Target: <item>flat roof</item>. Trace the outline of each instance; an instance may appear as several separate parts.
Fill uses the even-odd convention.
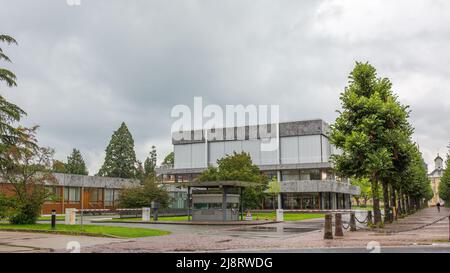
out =
[[[199,187],[210,188],[231,187],[243,187],[241,188],[250,187],[256,187],[261,185],[262,184],[258,182],[236,181],[195,181],[193,182],[187,182],[175,183],[173,184],[177,186],[188,187]]]

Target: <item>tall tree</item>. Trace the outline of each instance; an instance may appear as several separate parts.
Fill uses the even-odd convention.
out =
[[[152,177],[154,178],[156,174],[155,171],[156,166],[157,162],[157,155],[156,148],[155,146],[151,146],[152,150],[150,151],[149,155],[146,159],[144,163],[144,169],[146,178],[147,177]]]
[[[66,173],[72,174],[87,175],[88,175],[88,171],[84,160],[79,150],[78,150],[74,148],[71,155],[67,157],[67,164],[65,164],[65,169]]]
[[[382,224],[379,198],[378,193],[382,185],[387,189],[388,178],[392,175],[395,169],[394,160],[397,155],[394,148],[397,144],[397,140],[409,134],[397,123],[401,121],[403,125],[407,116],[406,107],[400,105],[391,90],[391,82],[386,78],[378,78],[374,67],[368,63],[361,63],[357,62],[349,77],[349,84],[341,95],[341,105],[343,109],[332,128],[331,141],[334,145],[342,150],[342,154],[333,156],[333,161],[338,172],[348,177],[365,178],[370,179],[374,211],[374,221],[376,226]],[[386,201],[390,199],[385,197]]]
[[[449,143],[448,150],[449,148],[449,153],[447,154],[446,167],[446,168],[440,182],[438,190],[439,194],[439,197],[444,200],[447,206],[450,204],[450,145]]]
[[[6,204],[10,222],[17,224],[34,224],[41,210],[43,204],[49,195],[44,186],[56,181],[51,172],[51,167],[53,150],[37,146],[36,131],[38,127],[26,128],[17,124],[26,113],[19,107],[0,96],[0,180],[12,186],[14,195],[9,198],[1,197],[2,214],[4,214],[5,203]],[[10,71],[0,67],[0,82],[5,82],[8,87],[16,86],[16,76]],[[0,35],[0,42],[5,42],[8,44],[17,44],[13,37],[5,35]],[[4,61],[11,62],[0,47],[0,61]]]
[[[8,101],[0,94],[0,153],[6,152],[6,151],[11,145],[15,145],[18,141],[27,139],[27,130],[17,125],[21,118],[27,114],[18,106]],[[0,67],[0,82],[5,82],[8,87],[17,86],[15,74],[7,69]],[[6,35],[0,35],[0,43],[13,44],[17,44],[16,40],[10,36]],[[6,55],[0,46],[0,61],[11,62],[10,58]],[[0,158],[0,164],[4,163],[2,158]]]
[[[106,153],[105,160],[101,168],[97,175],[109,177],[132,178],[136,178],[136,156],[134,148],[134,140],[125,123],[123,122],[119,128],[119,129],[114,132],[108,145],[106,149]]]

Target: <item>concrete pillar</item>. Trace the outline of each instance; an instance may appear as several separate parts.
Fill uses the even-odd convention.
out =
[[[191,219],[191,189],[192,188],[188,187],[187,198],[187,211],[188,221],[192,220]]]
[[[227,207],[227,187],[224,186],[223,189],[222,203],[223,217],[223,218],[224,223],[227,219],[227,213],[226,215]]]
[[[336,213],[335,216],[335,236],[342,237],[343,235],[342,219],[342,215],[340,213]]]
[[[356,219],[355,212],[351,212],[350,215],[350,224],[349,222],[350,227],[350,231],[354,231],[358,230],[356,228]]]
[[[337,208],[336,204],[337,206],[336,194],[334,193],[330,193],[331,199],[331,205],[330,209],[335,210],[333,209],[337,209]]]
[[[65,211],[65,224],[68,225],[75,225],[76,223],[76,209],[72,208],[66,208]]]
[[[276,221],[279,222],[283,222],[284,220],[283,210],[281,209],[277,209],[276,212]]]
[[[282,206],[282,204],[281,193],[278,193],[277,198],[278,205],[277,206],[278,209],[283,209]]]
[[[326,214],[325,217],[324,234],[324,239],[333,239],[332,224],[332,215],[330,214]]]
[[[283,209],[282,206],[282,200],[281,193],[278,193],[277,198],[277,203],[278,201],[277,208],[279,209]],[[281,183],[281,171],[277,171],[277,179],[278,183],[282,184]]]

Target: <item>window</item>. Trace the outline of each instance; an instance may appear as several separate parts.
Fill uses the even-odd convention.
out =
[[[299,174],[298,170],[293,170],[291,171],[282,171],[282,181],[298,181],[299,179]]]
[[[61,187],[51,186],[47,186],[45,187],[48,194],[46,201],[55,202],[59,202],[61,198]]]
[[[105,202],[105,206],[113,206],[114,204],[114,189],[105,189],[105,196],[104,200]]]
[[[103,199],[102,192],[103,194],[103,189],[99,189],[95,188],[94,189],[90,189],[89,194],[89,202],[93,202],[93,203],[97,202],[101,202]]]
[[[64,190],[64,200],[67,202],[80,202],[81,188],[77,187],[65,187]]]

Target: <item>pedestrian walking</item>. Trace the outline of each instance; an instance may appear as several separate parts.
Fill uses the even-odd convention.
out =
[[[439,201],[436,205],[438,212],[440,212],[440,209],[441,205]]]

